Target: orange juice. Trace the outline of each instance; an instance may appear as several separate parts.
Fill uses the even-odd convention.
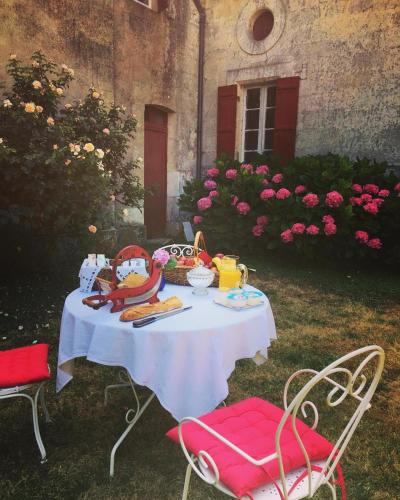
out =
[[[237,288],[240,286],[241,278],[241,271],[235,268],[227,270],[222,269],[219,274],[219,291],[226,291],[232,288]]]

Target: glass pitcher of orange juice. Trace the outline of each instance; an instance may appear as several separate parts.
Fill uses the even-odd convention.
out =
[[[235,256],[227,255],[229,256],[224,256],[221,260],[219,271],[219,291],[226,291],[232,288],[238,288],[244,286],[247,280],[247,267],[242,264],[238,264],[239,257]]]

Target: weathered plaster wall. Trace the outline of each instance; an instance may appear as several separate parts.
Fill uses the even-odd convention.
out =
[[[160,13],[151,10],[132,0],[1,0],[0,5],[0,80],[5,80],[4,65],[10,53],[16,53],[20,58],[27,59],[34,50],[40,49],[56,62],[65,63],[74,69],[77,78],[69,90],[72,96],[80,96],[92,85],[101,90],[106,100],[127,106],[128,111],[136,114],[138,121],[138,129],[130,154],[136,157],[144,157],[144,110],[146,104],[162,105],[169,110],[168,175],[168,220],[172,221],[177,216],[176,198],[184,180],[193,171],[195,164],[196,130],[197,51],[198,15],[191,2],[171,1],[168,9]],[[143,221],[143,215],[138,212],[129,214],[137,221]]]
[[[216,143],[216,110],[217,86],[235,83],[244,84],[257,79],[264,80],[297,75],[301,76],[296,155],[332,152],[355,156],[360,155],[387,161],[392,164],[400,165],[399,90],[400,64],[399,38],[400,2],[394,0],[206,0],[207,23],[206,58],[205,134],[203,164],[210,164],[215,157]],[[246,29],[245,21],[239,17],[244,8],[254,12],[263,7],[270,7],[274,13],[278,7],[283,11],[284,29],[276,44],[265,53],[258,55],[250,55],[242,50],[238,42],[238,31]],[[237,148],[240,144],[241,111],[238,118]],[[237,107],[241,110],[242,102]]]

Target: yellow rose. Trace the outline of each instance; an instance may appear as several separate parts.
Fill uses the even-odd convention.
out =
[[[42,88],[42,85],[40,81],[36,80],[32,82],[32,87],[33,85],[34,89],[38,89]]]
[[[93,91],[92,93],[92,97],[96,99],[97,99],[101,96],[100,95],[97,91]]]
[[[89,225],[88,228],[89,232],[90,232],[94,234],[97,232],[97,227],[94,225]]]
[[[54,119],[52,117],[48,117],[47,119],[47,123],[49,126],[53,126],[55,123]]]
[[[95,155],[100,159],[104,158],[104,151],[101,149],[96,149]]]
[[[38,105],[37,107],[36,105],[36,112],[38,113],[42,113],[43,111],[43,107]]]
[[[93,144],[91,143],[86,143],[83,148],[85,151],[90,152],[94,151],[95,148]]]
[[[25,112],[30,113],[34,113],[36,108],[35,104],[32,102],[30,102],[25,104]]]

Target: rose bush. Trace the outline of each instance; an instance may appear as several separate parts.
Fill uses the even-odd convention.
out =
[[[242,247],[250,250],[263,249],[283,249],[313,258],[319,256],[343,258],[383,258],[390,262],[400,261],[400,248],[398,235],[400,231],[400,184],[397,177],[384,163],[380,164],[366,160],[351,161],[345,157],[330,154],[322,156],[309,156],[295,159],[289,163],[282,165],[275,158],[269,161],[261,155],[253,164],[241,164],[224,156],[216,160],[215,167],[207,171],[204,179],[191,181],[186,184],[179,201],[181,209],[192,213],[195,227],[204,231],[219,249],[229,251]],[[208,191],[211,180],[213,189],[212,194]]]
[[[2,230],[14,234],[24,228],[35,234],[47,234],[54,240],[61,233],[79,233],[91,225],[101,228],[108,223],[104,219],[112,216],[112,220],[122,212],[122,204],[140,208],[144,193],[135,171],[137,163],[126,160],[129,143],[135,132],[136,122],[134,116],[127,116],[123,107],[114,105],[107,107],[98,90],[91,88],[82,100],[65,103],[68,87],[74,77],[74,71],[64,64],[59,67],[39,52],[35,52],[28,65],[23,64],[15,55],[11,55],[6,67],[12,86],[5,91],[0,102],[0,219]],[[114,205],[112,212],[106,208]]]

